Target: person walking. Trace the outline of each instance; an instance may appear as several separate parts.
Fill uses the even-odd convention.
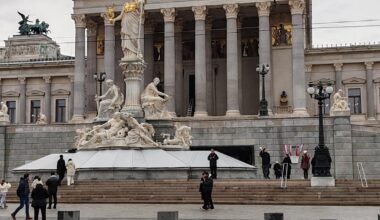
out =
[[[202,207],[203,210],[214,209],[214,207],[212,199],[213,181],[212,178],[209,177],[209,173],[207,172],[205,172],[203,177],[202,190],[204,203]]]
[[[11,188],[11,184],[7,182],[4,180],[2,180],[0,186],[0,197],[1,195],[0,204],[0,208],[4,208],[3,209],[7,207],[6,202],[6,198],[8,190]]]
[[[72,184],[74,184],[74,178],[76,170],[74,162],[73,163],[72,159],[69,159],[67,165],[66,163],[67,177],[67,185],[70,186]]]
[[[52,201],[52,197],[54,200],[54,204],[53,208],[56,209],[57,201],[57,192],[59,184],[59,180],[53,171],[51,174],[51,175],[46,182],[47,187],[48,185],[48,190],[49,204],[48,209],[51,209]]]
[[[301,169],[303,169],[304,177],[304,179],[308,179],[308,171],[310,167],[310,156],[308,155],[306,150],[304,151],[303,152],[303,153],[301,161]]]
[[[291,162],[292,164],[289,154],[286,154],[286,156],[283,160],[283,163],[282,161],[283,167],[285,164],[289,164],[287,166],[287,179],[290,179],[291,171]]]
[[[46,207],[47,203],[46,200],[49,196],[47,191],[43,186],[41,183],[38,183],[31,193],[32,202],[32,206],[34,209],[34,219],[37,220],[38,220],[39,212],[40,209],[41,211],[42,220],[46,220]]]
[[[270,173],[270,165],[271,167],[270,160],[270,154],[267,152],[265,147],[260,147],[260,154],[259,154],[262,159],[262,166],[263,174],[265,179],[270,179],[269,175]]]
[[[276,177],[276,179],[280,179],[281,177],[282,168],[281,164],[277,161],[276,161],[273,167],[274,172]]]
[[[32,219],[29,214],[29,195],[30,191],[29,186],[29,174],[25,173],[22,179],[21,177],[20,180],[19,185],[17,191],[17,195],[20,199],[20,205],[16,209],[11,215],[12,219],[15,220],[16,220],[16,216],[19,211],[25,206],[26,219],[28,220]]]
[[[205,170],[202,174],[199,187],[199,191],[201,195],[201,200],[205,201],[204,200],[203,187],[204,180],[204,176],[206,172]]]
[[[210,171],[213,179],[217,179],[217,160],[219,159],[217,154],[216,154],[214,149],[212,148],[208,157],[208,159],[210,163]]]
[[[32,186],[32,190],[35,189],[36,185],[40,183],[41,184],[43,184],[40,177],[39,176],[35,176],[33,179],[32,185],[30,186]]]
[[[60,159],[57,162],[57,173],[59,176],[59,185],[61,185],[61,183],[64,178],[66,172],[66,168],[65,161],[63,158],[63,155],[60,155]]]

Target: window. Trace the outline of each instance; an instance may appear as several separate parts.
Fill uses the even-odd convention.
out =
[[[352,89],[348,89],[348,97],[349,105],[351,113],[352,114],[358,114],[362,113],[361,104],[361,93],[360,88],[350,88]]]
[[[322,111],[323,111],[323,115],[329,115],[330,107],[331,109],[330,102],[330,98],[326,98],[328,99],[323,100]]]
[[[66,100],[64,99],[56,99],[55,116],[55,122],[66,122]]]
[[[8,113],[10,121],[10,123],[15,123],[16,121],[16,101],[6,101],[6,104],[8,108]]]
[[[38,119],[38,118],[40,111],[40,100],[31,100],[31,110],[30,121],[31,123],[35,123]]]

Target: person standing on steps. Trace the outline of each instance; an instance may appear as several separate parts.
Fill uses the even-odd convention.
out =
[[[290,179],[291,171],[291,162],[292,164],[289,154],[286,154],[286,157],[284,158],[282,164],[283,162],[283,166],[286,164],[288,164],[287,169],[287,179]]]
[[[204,196],[203,189],[204,177],[206,172],[205,170],[202,174],[199,187],[199,191],[201,195],[201,200],[205,201],[204,200]]]
[[[265,179],[270,179],[270,176],[269,178],[271,164],[270,163],[270,155],[266,150],[265,146],[261,147],[260,148],[260,154],[259,154],[262,159],[262,165],[263,175]]]
[[[310,156],[308,155],[306,150],[304,151],[303,152],[303,153],[301,161],[301,169],[303,169],[304,177],[304,179],[308,179],[308,171],[310,167]]]
[[[65,161],[63,158],[63,155],[60,155],[60,159],[57,162],[57,173],[59,176],[59,185],[61,185],[61,183],[64,177],[66,172],[66,168]]]
[[[16,220],[16,215],[24,206],[25,205],[26,218],[27,220],[31,220],[32,219],[29,214],[29,196],[30,192],[29,183],[29,174],[27,173],[25,174],[24,174],[23,178],[20,178],[19,186],[18,187],[17,192],[17,196],[18,196],[20,200],[20,204],[18,208],[11,214],[12,219],[15,220]]]
[[[219,159],[217,154],[216,154],[214,149],[212,148],[211,147],[211,151],[208,157],[208,159],[210,163],[210,171],[213,179],[217,179],[217,160]]]
[[[8,190],[11,188],[11,184],[7,182],[4,180],[2,180],[0,186],[0,197],[1,195],[0,204],[0,208],[4,208],[3,209],[7,207],[6,202],[6,198]]]
[[[203,176],[202,190],[204,203],[202,207],[203,210],[214,209],[213,201],[212,200],[213,182],[212,178],[209,177],[209,173],[207,172],[205,172]]]
[[[75,166],[74,161],[73,163],[72,159],[69,159],[67,165],[66,163],[67,175],[67,185],[70,186],[72,184],[74,184],[74,178],[76,169]]]
[[[56,209],[57,201],[57,192],[59,184],[59,180],[55,174],[56,173],[52,172],[51,175],[46,182],[46,184],[48,187],[49,204],[48,209],[51,209],[52,201],[52,197],[54,200],[54,204],[53,208]]]
[[[39,182],[33,190],[31,194],[31,198],[33,199],[32,204],[33,209],[34,207],[34,219],[37,220],[38,220],[39,212],[40,209],[41,211],[42,220],[46,220],[46,204],[47,206],[46,200],[49,196],[47,191],[40,182]]]

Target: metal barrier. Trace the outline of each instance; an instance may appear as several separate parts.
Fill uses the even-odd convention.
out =
[[[289,164],[288,163],[284,163],[282,167],[281,183],[281,188],[287,188],[287,177]]]
[[[357,162],[357,166],[360,180],[361,182],[361,186],[364,188],[368,188],[368,185],[366,176],[364,171],[363,164],[362,162]]]

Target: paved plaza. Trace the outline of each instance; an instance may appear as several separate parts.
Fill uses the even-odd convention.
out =
[[[380,213],[379,207],[343,206],[274,206],[252,205],[216,205],[216,209],[211,211],[206,211],[200,210],[200,205],[150,204],[84,204],[59,204],[57,210],[53,210],[48,210],[47,213],[48,220],[57,219],[57,211],[62,210],[80,210],[81,220],[153,220],[157,219],[157,212],[162,211],[179,211],[179,218],[182,220],[264,220],[264,213],[273,212],[284,212],[284,220],[373,220],[377,220]],[[0,210],[0,220],[10,219],[10,213],[16,208],[17,204],[9,204],[8,210]],[[17,215],[18,219],[24,219],[25,213],[24,209]],[[33,208],[31,208],[29,213],[33,214]]]

